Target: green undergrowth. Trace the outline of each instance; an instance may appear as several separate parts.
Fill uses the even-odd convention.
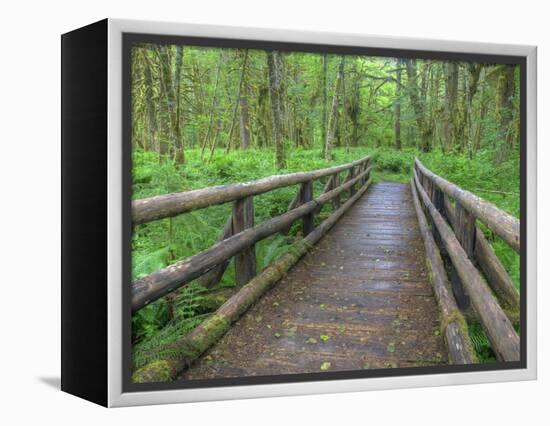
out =
[[[462,154],[422,153],[412,149],[397,151],[387,148],[336,148],[333,161],[325,161],[318,150],[291,149],[288,155],[287,167],[282,171],[275,168],[273,151],[256,149],[245,151],[219,152],[208,162],[201,159],[199,150],[187,150],[185,166],[165,160],[161,161],[156,153],[136,150],[133,155],[133,200],[169,193],[185,191],[216,185],[248,181],[277,174],[314,170],[349,162],[371,154],[374,169],[371,175],[374,182],[391,181],[406,183],[410,182],[413,161],[417,156],[434,172],[490,201],[502,209],[514,215],[519,216],[519,166],[516,158],[497,165],[493,163],[494,152],[480,152],[471,160]],[[170,219],[164,219],[135,227],[132,239],[132,278],[137,279],[206,249],[215,243],[231,211],[231,202],[184,214]],[[196,282],[190,286],[177,290],[171,300],[161,299],[142,309],[133,316],[133,340],[136,348],[146,349],[172,342],[201,323],[207,315],[197,309],[203,296],[209,291]],[[255,224],[285,212],[298,186],[279,189],[254,197]],[[286,251],[300,236],[301,228],[298,220],[287,235],[278,234],[262,241],[256,245],[258,272]],[[516,285],[519,286],[519,257],[497,238],[487,232],[489,240]],[[213,290],[234,286],[234,266],[231,262],[221,281]],[[483,355],[486,349],[481,338],[476,338],[477,331],[470,329],[480,361],[488,358]],[[316,219],[317,224],[330,214],[331,209],[327,204]],[[314,184],[314,196],[319,195],[324,187],[320,181]],[[141,359],[136,363],[141,365],[147,360]]]

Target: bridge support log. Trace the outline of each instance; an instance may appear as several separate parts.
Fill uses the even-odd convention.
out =
[[[211,316],[188,334],[166,349],[171,349],[170,353],[175,353],[179,355],[166,359],[161,359],[154,361],[135,371],[132,378],[134,383],[163,382],[176,379],[181,372],[187,368],[203,353],[219,340],[229,329],[232,324],[257,300],[270,288],[277,283],[292,266],[317,242],[327,233],[356,200],[360,198],[368,188],[371,183],[370,179],[358,192],[316,228],[306,237],[293,245],[291,249],[254,278],[225,303]]]
[[[416,171],[413,171],[416,188],[424,205],[430,214],[454,266],[471,299],[473,305],[480,317],[482,325],[488,337],[497,358],[502,361],[520,361],[520,347],[519,338],[510,321],[491,293],[480,273],[471,262],[452,230],[430,200],[419,181]]]
[[[454,299],[447,276],[446,271],[438,247],[430,230],[419,200],[414,181],[411,181],[411,186],[414,204],[421,234],[423,240],[426,253],[426,264],[439,308],[441,316],[441,321],[442,333],[445,337],[449,353],[451,364],[471,364],[477,361],[468,333],[467,324]]]
[[[206,288],[210,288],[217,284],[221,280],[226,269],[230,261],[226,261],[216,267],[199,278],[199,281],[202,286]],[[223,230],[218,239],[217,242],[220,242],[232,236],[233,234],[233,218],[232,214],[231,214],[225,224]]]
[[[322,194],[324,194],[331,191],[333,189],[337,187],[337,184],[335,187],[334,184],[333,178],[331,175],[327,180],[325,184],[323,189]],[[321,211],[323,206],[319,206],[319,208],[315,210],[314,214],[317,215]]]
[[[256,262],[255,245],[252,244],[235,255],[235,274],[236,284],[240,286],[245,284],[253,278],[256,274]],[[235,235],[254,226],[254,212],[253,197],[246,197],[235,202],[232,215],[233,221],[233,231]]]

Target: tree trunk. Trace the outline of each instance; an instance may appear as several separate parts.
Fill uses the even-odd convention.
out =
[[[250,123],[249,119],[248,96],[248,89],[245,75],[244,77],[245,81],[244,80],[239,100],[240,106],[240,136],[241,142],[240,147],[244,150],[248,149],[250,145]]]
[[[158,50],[161,66],[161,75],[162,85],[165,96],[169,119],[168,131],[169,137],[169,150],[173,155],[177,148],[178,143],[176,131],[177,131],[176,102],[176,98],[171,67],[172,63],[170,53],[170,48],[167,46],[160,46],[159,51]]]
[[[269,81],[271,102],[272,120],[272,130],[276,153],[276,164],[279,169],[284,168],[286,164],[285,155],[283,136],[282,97],[282,64],[279,51],[271,51],[267,53],[267,58],[269,73]]]
[[[185,162],[184,143],[181,128],[182,130],[182,118],[180,97],[181,80],[183,57],[183,46],[176,46],[176,65],[174,79],[174,84],[176,109],[175,128],[176,145],[175,148],[175,161],[182,164]]]
[[[395,149],[401,150],[401,66],[402,64],[401,59],[397,59],[396,80],[396,94],[394,115],[395,143]]]
[[[344,56],[341,56],[335,83],[332,106],[328,125],[328,130],[325,148],[324,156],[325,160],[332,160],[332,150],[335,143],[336,137],[339,104],[340,102],[340,95],[344,70]]]
[[[425,114],[425,107],[423,102],[420,97],[420,95],[425,93],[424,83],[420,94],[417,79],[417,70],[416,59],[407,59],[406,62],[409,94],[413,108],[420,138],[420,149],[425,152],[429,152],[431,148],[431,143],[430,139],[432,135],[432,132],[429,126],[427,126]]]
[[[327,126],[327,101],[328,103],[327,94],[327,66],[328,58],[326,52],[323,56],[323,61],[322,84],[322,124],[321,128],[322,148],[323,150],[322,155],[324,156],[326,148]]]
[[[456,124],[456,118],[458,114],[457,107],[458,81],[458,64],[454,62],[449,62],[445,64],[445,108],[444,143],[446,148],[447,148],[457,145]]]
[[[499,120],[499,127],[498,131],[500,140],[502,144],[497,160],[500,162],[506,159],[509,151],[514,142],[514,132],[512,128],[513,116],[513,105],[512,101],[515,91],[515,80],[514,76],[515,70],[515,66],[506,65],[501,66],[501,74],[498,79],[497,88],[497,98],[498,102],[497,109],[497,116]]]
[[[242,66],[241,76],[239,82],[236,99],[235,98],[235,103],[232,117],[230,130],[227,142],[227,147],[226,149],[228,153],[231,147],[234,130],[236,119],[237,110],[239,106],[243,84],[245,78],[246,70],[248,59],[248,49],[246,49],[244,55]]]
[[[148,119],[149,147],[160,153],[160,147],[158,141],[157,125],[155,107],[154,101],[153,82],[151,67],[151,63],[147,55],[147,49],[141,49],[144,60],[145,88],[146,106]]]
[[[221,68],[223,61],[223,51],[221,49],[216,71],[216,76],[211,107],[210,112],[209,120],[207,129],[201,148],[201,158],[203,157],[205,149],[207,145],[211,134],[214,121],[214,113],[216,109],[218,101],[218,97],[217,95]]]

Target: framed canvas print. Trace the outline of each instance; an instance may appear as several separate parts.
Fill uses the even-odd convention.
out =
[[[115,406],[535,379],[536,371],[536,47],[106,19],[62,35],[62,390],[104,405]]]

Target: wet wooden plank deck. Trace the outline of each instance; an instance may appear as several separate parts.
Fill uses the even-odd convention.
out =
[[[446,363],[447,355],[443,340],[439,333],[438,309],[426,271],[423,243],[420,236],[409,185],[385,182],[373,185],[316,247],[297,264],[284,279],[248,311],[217,344],[183,375],[182,379],[193,379],[271,375],[331,371],[435,365]]]

